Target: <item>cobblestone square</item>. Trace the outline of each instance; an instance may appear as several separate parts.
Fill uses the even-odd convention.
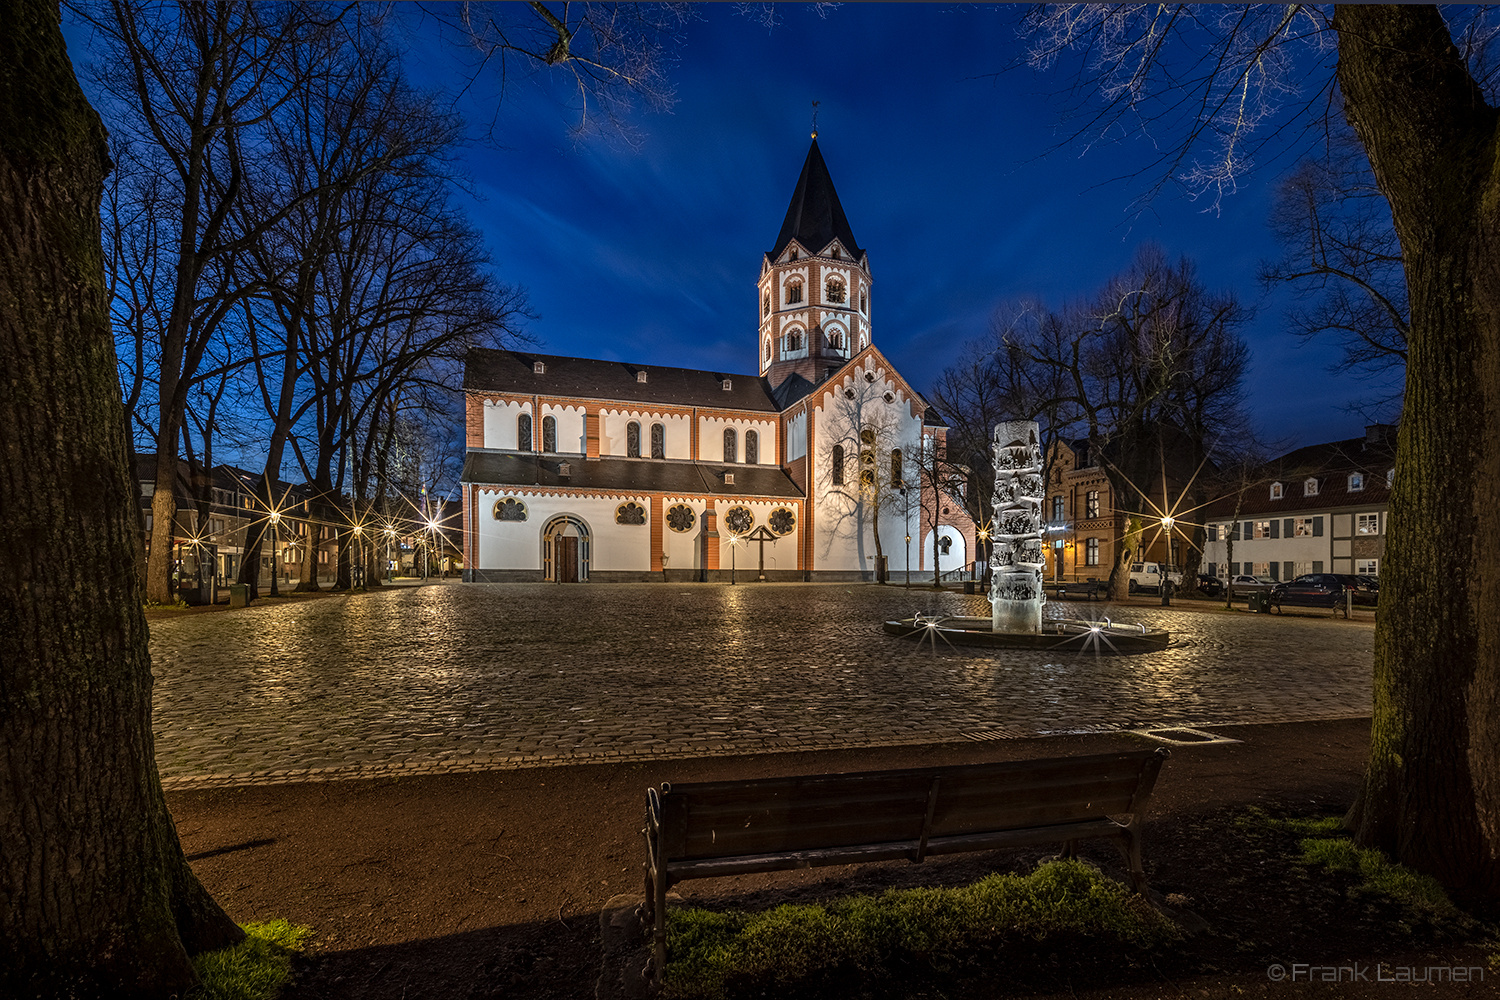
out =
[[[985,598],[923,589],[864,585],[585,585],[449,583],[152,622],[157,757],[167,786],[184,787],[547,764],[573,761],[1018,737],[1045,733],[1357,717],[1369,714],[1373,627],[1366,621],[1063,602],[1048,603],[1046,617],[1113,617],[1172,630],[1173,642],[1161,653],[1120,657],[919,646],[881,633],[882,620],[920,613],[988,614]]]

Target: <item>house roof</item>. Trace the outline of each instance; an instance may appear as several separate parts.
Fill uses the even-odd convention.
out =
[[[582,456],[545,455],[530,453],[470,451],[466,458],[461,478],[464,483],[522,488],[535,487],[565,490],[622,492],[657,492],[675,495],[697,495],[801,498],[804,494],[779,466],[689,462],[615,458],[586,459]],[[726,472],[735,476],[733,485],[723,482]],[[561,473],[564,465],[568,467],[568,476]]]
[[[661,405],[690,406],[777,412],[781,409],[764,379],[759,376],[503,350],[473,349],[466,356],[464,389],[481,392],[556,396]],[[545,370],[540,374],[534,369],[539,361]],[[640,372],[646,373],[646,382],[639,381]],[[722,388],[725,380],[730,381],[730,390]]]
[[[1365,437],[1312,445],[1294,450],[1267,464],[1256,480],[1245,488],[1237,505],[1240,518],[1334,508],[1387,504],[1391,496],[1385,475],[1394,465],[1394,441],[1388,428],[1374,426]],[[1234,518],[1236,513],[1236,494],[1231,493],[1208,504],[1202,511],[1203,519]],[[1356,472],[1363,475],[1362,489],[1349,490],[1349,475]],[[1282,497],[1271,499],[1272,483],[1282,484]],[[1316,493],[1308,496],[1306,483],[1310,478],[1317,481]]]
[[[857,245],[815,138],[811,144],[776,243],[767,255],[774,261],[794,238],[811,253],[819,253],[837,238],[857,262],[863,252]]]

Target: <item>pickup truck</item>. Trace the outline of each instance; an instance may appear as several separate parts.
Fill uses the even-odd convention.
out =
[[[1169,580],[1174,587],[1180,587],[1182,580],[1181,573],[1176,571],[1173,567],[1153,562],[1138,562],[1131,564],[1128,585],[1128,592],[1134,594],[1141,590],[1160,590],[1163,579]]]

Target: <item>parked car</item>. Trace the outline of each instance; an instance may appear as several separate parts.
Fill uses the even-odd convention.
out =
[[[1198,590],[1206,596],[1213,598],[1221,596],[1224,590],[1223,583],[1217,577],[1201,573],[1198,576]]]
[[[1323,573],[1300,576],[1291,581],[1276,585],[1271,591],[1271,604],[1279,613],[1282,605],[1325,607],[1335,608],[1343,605],[1345,587],[1343,578],[1339,575]]]
[[[1230,578],[1228,586],[1233,595],[1240,595],[1270,591],[1277,585],[1276,581],[1264,576],[1237,575]]]
[[[1339,576],[1346,589],[1352,591],[1354,604],[1358,606],[1376,606],[1378,602],[1378,582],[1375,577],[1356,575],[1346,575],[1340,574]]]
[[[1131,563],[1128,585],[1128,593],[1133,594],[1143,589],[1152,590],[1159,590],[1164,579],[1169,580],[1174,587],[1180,587],[1182,583],[1182,574],[1169,565],[1150,562]]]

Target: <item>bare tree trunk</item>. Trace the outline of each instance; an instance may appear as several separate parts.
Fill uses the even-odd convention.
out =
[[[1338,78],[1349,119],[1363,142],[1402,244],[1411,310],[1405,409],[1400,427],[1376,640],[1371,758],[1360,795],[1350,816],[1358,840],[1437,878],[1460,896],[1500,898],[1500,619],[1500,372],[1500,127],[1500,119],[1469,72],[1437,7],[1339,7],[1334,22],[1339,38]]]
[[[103,289],[98,213],[107,160],[103,129],[75,83],[53,3],[20,0],[0,8],[0,85],[6,92],[0,104],[0,385],[0,426],[6,427],[7,461],[0,466],[0,528],[8,557],[0,561],[0,634],[7,636],[0,659],[0,992],[7,996],[162,997],[181,994],[197,981],[187,955],[232,943],[242,935],[189,871],[165,804],[153,754],[150,662],[136,566],[136,490],[127,471],[124,416]]]

